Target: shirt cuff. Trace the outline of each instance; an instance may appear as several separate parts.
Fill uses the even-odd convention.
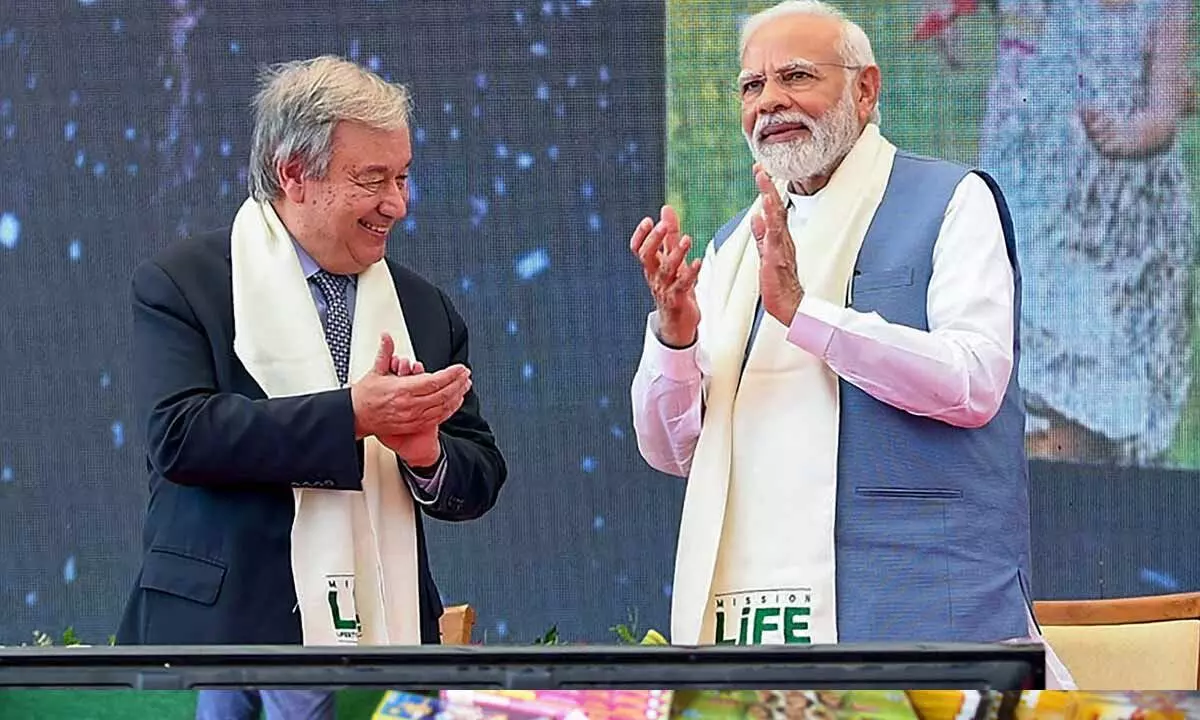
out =
[[[689,382],[702,374],[697,361],[698,341],[684,348],[676,348],[665,345],[659,336],[660,325],[657,311],[653,311],[648,318],[643,350],[643,357],[649,361],[649,365],[668,379],[679,382]]]
[[[787,334],[788,341],[798,347],[823,360],[825,359],[837,325],[842,308],[812,295],[805,294],[798,307]]]
[[[433,505],[439,497],[447,466],[447,457],[439,438],[440,458],[431,475],[427,476],[418,473],[403,460],[397,457],[399,468],[401,473],[409,483],[415,501],[423,505]]]

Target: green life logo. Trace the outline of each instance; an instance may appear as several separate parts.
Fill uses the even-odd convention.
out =
[[[722,594],[715,597],[715,642],[719,645],[812,644],[809,625],[812,609],[811,589],[785,589]]]
[[[344,602],[350,609],[355,609],[354,594],[354,577],[345,575],[327,577],[328,603],[330,608],[332,624],[338,642],[346,644],[357,644],[361,635],[361,622],[356,612],[350,617],[344,616],[342,608]]]

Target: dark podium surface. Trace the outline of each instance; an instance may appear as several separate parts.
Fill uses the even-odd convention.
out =
[[[589,646],[435,646],[392,648],[333,648],[213,646],[66,647],[0,648],[0,687],[123,688],[166,690],[225,687],[382,687],[416,689],[672,689],[676,688],[777,689],[856,689],[860,688],[1017,690],[1045,688],[1045,660],[1042,645],[917,644],[913,645],[858,645],[745,647]]]

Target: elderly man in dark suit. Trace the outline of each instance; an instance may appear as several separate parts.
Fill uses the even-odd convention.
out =
[[[407,213],[410,103],[407,91],[341,58],[324,57],[279,66],[266,74],[258,96],[250,174],[251,194],[231,227],[179,241],[136,269],[133,279],[134,359],[145,426],[150,489],[143,562],[117,635],[121,644],[436,644],[442,604],[428,566],[420,512],[448,522],[475,519],[494,506],[507,470],[470,383],[467,328],[445,293],[384,255],[389,231]],[[201,693],[199,717],[252,717],[265,704],[289,717],[332,717],[332,699],[327,693]]]

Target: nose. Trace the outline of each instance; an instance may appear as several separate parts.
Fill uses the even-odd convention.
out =
[[[402,219],[406,216],[409,196],[408,192],[407,179],[399,182],[390,182],[386,191],[380,201],[379,212],[386,217],[394,219]]]
[[[757,109],[759,114],[772,113],[791,105],[791,99],[782,84],[773,77],[768,77],[764,82],[762,90],[757,102]]]

